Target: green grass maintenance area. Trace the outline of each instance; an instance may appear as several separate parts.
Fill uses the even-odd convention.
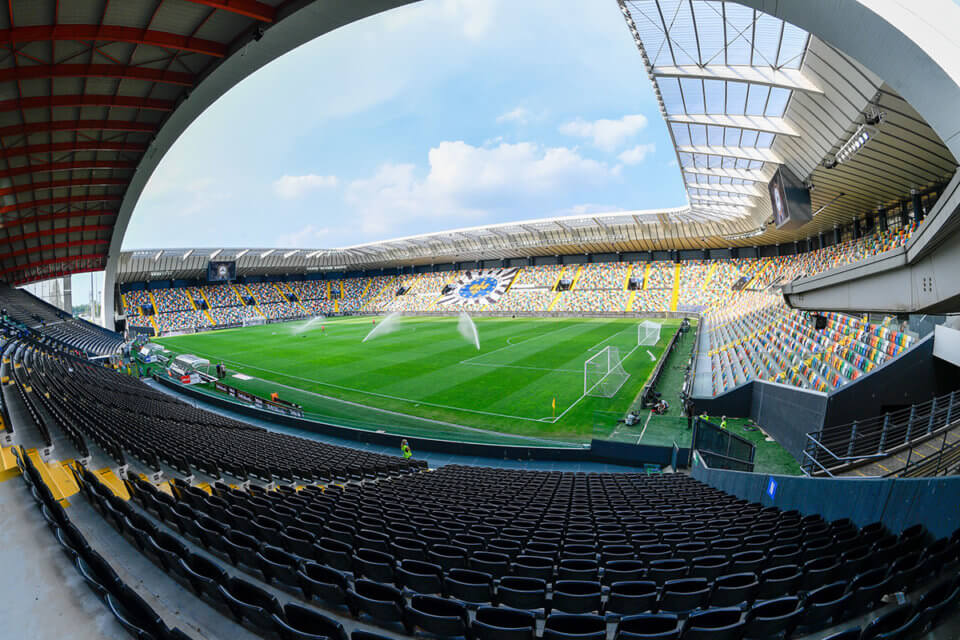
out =
[[[625,415],[649,377],[680,321],[656,319],[662,330],[656,345],[639,346],[638,318],[475,318],[479,349],[459,331],[457,317],[402,317],[390,331],[363,342],[375,325],[372,317],[354,317],[264,325],[155,339],[176,354],[194,354],[225,365],[231,372],[223,382],[265,398],[276,391],[281,399],[301,405],[312,417],[350,426],[382,429],[390,432],[484,442],[511,442],[515,444],[582,444],[594,437],[594,412]],[[629,378],[612,398],[600,398],[584,393],[584,362],[607,347],[614,347]]]

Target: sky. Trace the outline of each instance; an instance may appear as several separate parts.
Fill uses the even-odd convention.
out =
[[[240,83],[200,116],[172,147],[152,177],[134,211],[122,248],[251,246],[260,247],[337,247],[459,227],[585,212],[681,206],[686,200],[674,152],[640,57],[614,0],[557,3],[544,0],[426,0],[343,27],[287,54]]]
[[[302,46],[259,70],[225,94],[189,127],[163,158],[135,207],[122,249],[197,247],[284,247],[331,248],[461,227],[580,213],[682,206],[687,201],[673,147],[638,52],[614,0],[563,2],[543,0],[424,0],[346,26]],[[89,300],[90,275],[73,278],[74,298],[78,303]],[[102,274],[96,274],[94,287],[102,287]]]

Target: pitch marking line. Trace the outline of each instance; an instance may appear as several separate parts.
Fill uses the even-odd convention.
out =
[[[583,373],[579,370],[563,369],[556,369],[541,367],[537,367],[518,365],[506,365],[471,362],[463,362],[463,361],[457,364],[460,364],[470,366],[481,366],[495,368],[512,368],[543,371],[556,372],[565,372],[578,374]]]
[[[460,361],[460,364],[472,364],[472,361],[481,358],[488,356],[508,348],[518,346],[530,341],[544,338],[569,329],[583,326],[580,324],[572,324],[567,326],[552,330],[542,334],[536,335],[516,343],[510,342],[512,337],[507,338],[508,344],[488,352]]]
[[[237,361],[218,357],[195,350],[191,350],[195,354],[215,359],[249,369],[270,373],[276,375],[343,390],[414,404],[419,404],[433,407],[478,414],[537,422],[541,422],[541,419],[472,409],[422,401],[353,388],[341,385],[293,375],[247,364]]]
[[[641,441],[652,417],[653,413],[649,412],[643,428],[637,440],[637,444],[640,444]]]
[[[551,422],[555,423],[561,419],[574,407],[586,397],[588,392],[593,390],[596,386],[596,385],[585,392],[559,415]],[[624,357],[619,360],[618,365],[622,365],[639,347],[639,344],[629,351]]]

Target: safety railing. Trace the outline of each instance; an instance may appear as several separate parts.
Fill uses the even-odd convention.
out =
[[[956,391],[903,409],[806,434],[807,441],[803,454],[802,468],[807,475],[822,473],[832,475],[837,468],[885,457],[905,450],[935,437],[960,417],[960,397]]]

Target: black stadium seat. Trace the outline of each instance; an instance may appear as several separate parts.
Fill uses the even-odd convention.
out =
[[[679,640],[683,624],[677,615],[662,613],[660,614],[643,614],[625,617],[619,623],[615,640]]]
[[[273,614],[273,622],[282,640],[312,640],[323,637],[332,640],[347,640],[346,632],[340,623],[314,610],[291,603],[283,605],[282,614]]]

